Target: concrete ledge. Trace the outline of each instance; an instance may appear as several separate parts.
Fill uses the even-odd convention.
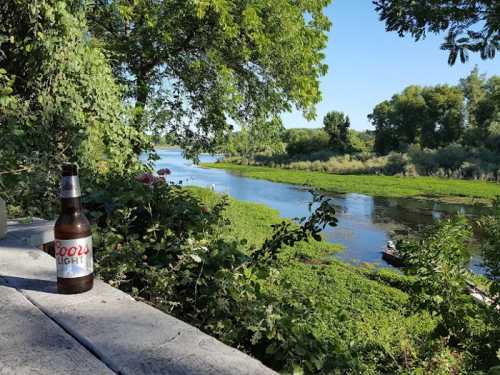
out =
[[[34,247],[36,247],[42,244],[52,242],[54,239],[54,234],[53,229],[54,221],[48,221],[37,218],[32,218],[29,223],[23,223],[18,220],[11,220],[7,221],[7,230],[8,228],[6,239],[16,239],[25,244]]]
[[[144,303],[136,301],[126,294],[97,279],[91,291],[77,295],[59,295],[56,291],[55,260],[40,250],[33,248],[33,239],[50,238],[53,224],[41,221],[27,227],[18,223],[14,225],[6,238],[0,242],[0,278],[4,280],[4,284],[13,288],[58,325],[72,336],[81,345],[86,348],[116,373],[133,375],[148,374],[276,374],[261,363],[247,355],[218,341],[195,328]],[[86,372],[69,371],[66,373],[77,374]],[[3,350],[0,345],[1,356],[3,358]],[[96,370],[96,374],[107,374]],[[2,329],[3,321],[0,325],[0,333]]]
[[[1,316],[0,331],[0,374],[7,375],[42,374],[52,375],[83,374],[92,375],[99,374],[110,375],[115,373],[87,350],[76,340],[34,306],[20,293],[8,286],[0,279],[0,312]]]

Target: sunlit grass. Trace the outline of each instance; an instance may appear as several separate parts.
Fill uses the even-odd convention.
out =
[[[396,197],[414,197],[429,198],[455,202],[472,203],[476,201],[482,202],[500,196],[500,184],[492,182],[465,180],[449,179],[433,177],[407,177],[372,175],[339,175],[320,172],[314,172],[255,166],[248,166],[226,163],[204,163],[202,167],[213,168],[219,168],[248,177],[299,185],[309,185],[327,192],[344,193],[353,192],[377,196]]]

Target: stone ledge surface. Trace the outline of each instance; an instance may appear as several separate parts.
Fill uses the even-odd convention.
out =
[[[1,317],[0,330],[0,375],[27,375],[32,374],[55,375],[78,374],[93,375],[97,374],[110,375],[115,373],[66,332],[26,299],[22,294],[7,285],[0,278],[0,313]]]
[[[91,291],[76,295],[59,295],[56,291],[55,260],[40,250],[33,248],[33,239],[50,238],[53,224],[41,221],[27,229],[18,224],[0,244],[0,278],[4,280],[5,284],[15,289],[40,310],[68,332],[81,344],[90,350],[115,372],[123,375],[158,374],[172,375],[197,374],[260,374],[264,375],[276,373],[249,356],[220,342],[189,325],[144,303],[135,301],[129,295],[98,280]],[[68,372],[76,375],[80,372]]]

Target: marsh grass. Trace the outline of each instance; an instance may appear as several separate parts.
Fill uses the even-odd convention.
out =
[[[368,175],[340,175],[322,172],[315,172],[256,166],[239,165],[221,162],[223,163],[203,163],[202,167],[222,169],[248,177],[299,185],[308,185],[326,192],[339,193],[349,193],[353,192],[377,196],[394,197],[412,197],[433,199],[470,204],[477,203],[484,203],[500,195],[500,183],[472,180],[462,180],[434,177],[415,177]]]

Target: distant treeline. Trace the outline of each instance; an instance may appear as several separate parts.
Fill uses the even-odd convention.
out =
[[[254,128],[244,129],[229,136],[223,149],[228,161],[244,164],[251,164],[343,174],[431,175],[458,178],[500,180],[500,76],[493,76],[488,79],[475,69],[456,86],[440,85],[430,87],[410,86],[390,99],[379,103],[368,117],[374,127],[373,131],[356,131],[350,128],[350,118],[341,112],[331,111],[323,119],[324,127],[315,129],[285,129],[274,126],[258,132]]]

